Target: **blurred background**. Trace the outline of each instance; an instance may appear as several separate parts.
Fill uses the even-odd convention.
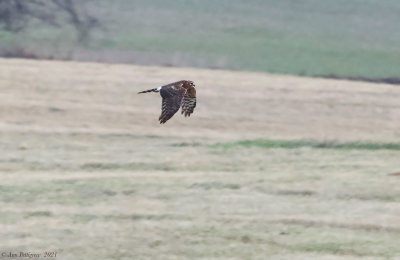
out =
[[[0,55],[8,57],[21,57],[126,63],[150,65],[181,66],[258,71],[298,75],[379,78],[398,77],[399,71],[399,49],[400,33],[397,29],[400,19],[398,13],[400,8],[397,1],[371,1],[361,0],[349,1],[341,0],[332,2],[311,0],[297,1],[286,0],[282,1],[223,1],[196,0],[160,1],[91,0],[79,1],[68,0],[32,1],[2,0],[0,4],[2,25]]]
[[[323,259],[400,259],[399,237],[400,233],[400,45],[400,1],[355,0],[351,1],[291,0],[274,1],[204,0],[113,0],[0,0],[0,259],[18,259],[23,257],[71,259]],[[191,118],[184,118],[179,112],[164,125],[158,123],[161,105],[160,95],[153,93],[137,95],[137,92],[183,79],[195,81],[197,91],[197,106]]]

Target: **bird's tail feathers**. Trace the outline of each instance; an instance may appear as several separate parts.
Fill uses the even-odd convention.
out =
[[[156,88],[147,90],[139,92],[138,93],[138,94],[152,92],[158,92],[160,91]]]

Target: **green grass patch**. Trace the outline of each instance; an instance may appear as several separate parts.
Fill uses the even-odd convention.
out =
[[[353,249],[351,245],[349,246],[348,244],[333,242],[327,242],[323,243],[314,243],[302,245],[297,248],[302,251],[321,253],[337,254],[342,255],[349,255],[360,256],[371,255],[364,252]]]
[[[369,142],[348,142],[326,141],[304,140],[280,140],[258,139],[253,140],[242,140],[234,142],[224,143],[218,143],[210,146],[216,148],[233,149],[241,147],[246,148],[256,147],[266,149],[282,148],[283,149],[296,149],[306,147],[317,149],[332,149],[355,150],[393,150],[400,151],[400,143]]]
[[[53,214],[49,211],[32,211],[34,212],[30,212],[26,213],[25,217],[51,217]]]
[[[171,146],[176,147],[197,147],[202,146],[202,144],[197,142],[182,142],[180,143],[175,143],[171,144]]]
[[[227,189],[236,190],[241,188],[240,185],[231,183],[212,182],[204,182],[200,183],[192,183],[194,184],[190,185],[190,188],[198,188],[206,190],[215,189]]]

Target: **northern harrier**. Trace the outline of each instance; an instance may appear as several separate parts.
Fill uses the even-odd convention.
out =
[[[156,88],[139,92],[138,94],[142,93],[153,92],[160,92],[162,99],[162,112],[159,118],[160,124],[164,124],[168,120],[181,108],[181,113],[186,116],[190,116],[196,106],[196,92],[195,85],[192,81],[184,80],[176,82]]]

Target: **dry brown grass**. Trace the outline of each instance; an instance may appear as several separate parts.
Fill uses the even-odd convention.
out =
[[[400,256],[398,239],[400,230],[400,179],[387,175],[400,169],[400,151],[381,149],[324,149],[301,147],[291,149],[233,145],[227,147],[213,144],[259,138],[278,140],[303,140],[388,143],[398,141],[400,134],[400,90],[398,86],[240,72],[200,70],[187,68],[167,68],[70,62],[6,60],[0,61],[0,151],[0,251],[8,252],[57,250],[61,259],[393,259]],[[196,82],[198,90],[198,106],[192,118],[175,115],[166,125],[159,125],[157,119],[160,112],[160,99],[156,94],[136,95],[138,91],[181,79],[190,79]]]

